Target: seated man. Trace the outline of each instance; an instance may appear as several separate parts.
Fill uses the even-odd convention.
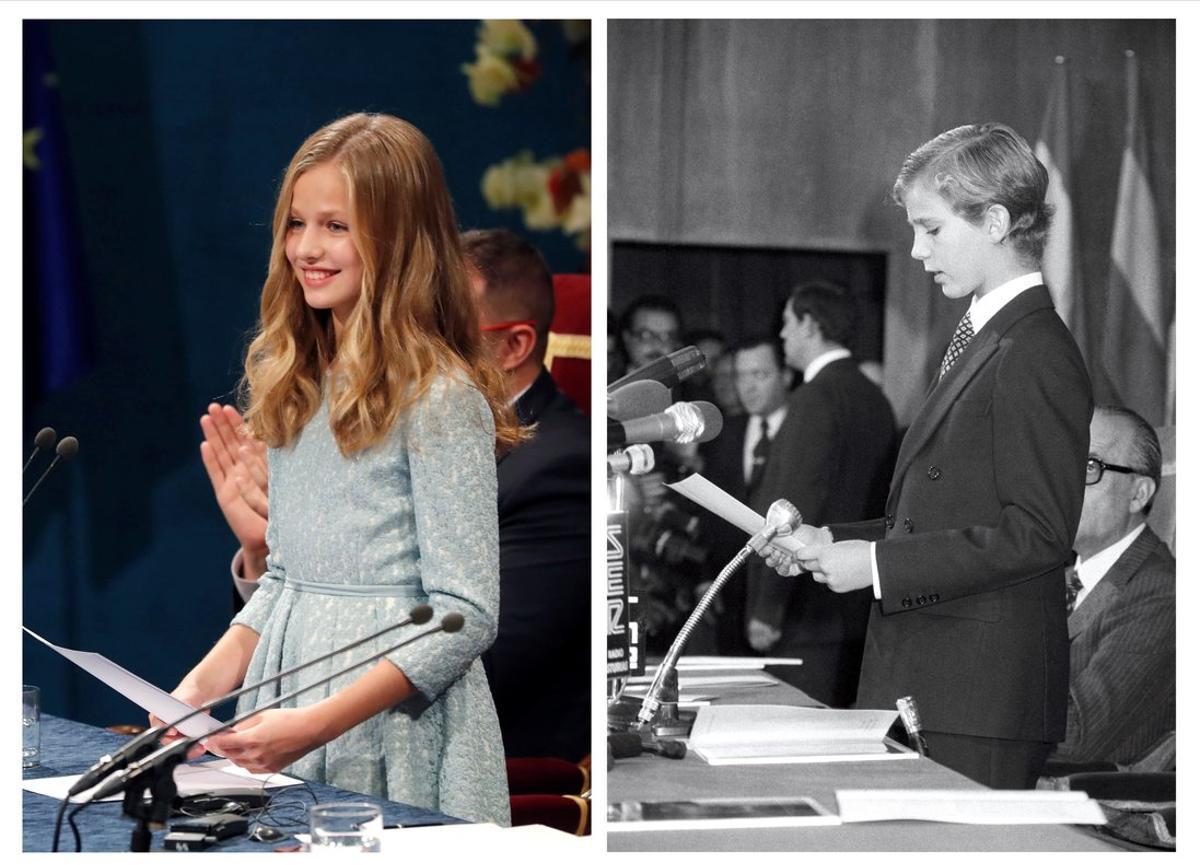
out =
[[[1175,725],[1175,561],[1168,548],[1145,523],[1161,477],[1162,457],[1156,432],[1134,412],[1113,406],[1098,406],[1090,425],[1090,444],[1083,509],[1075,542],[1078,559],[1067,577],[1068,628],[1070,641],[1070,682],[1066,737],[1051,754],[1052,761],[1132,763],[1146,755]]]

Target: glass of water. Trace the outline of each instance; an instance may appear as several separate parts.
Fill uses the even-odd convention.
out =
[[[310,852],[379,852],[381,847],[382,817],[378,806],[362,803],[327,803],[309,806],[310,838]]]
[[[40,688],[26,685],[23,689],[23,702],[22,725],[23,730],[22,763],[22,768],[30,768],[40,766]]]

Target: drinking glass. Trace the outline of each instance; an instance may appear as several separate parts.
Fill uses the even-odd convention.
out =
[[[23,702],[22,725],[23,730],[22,761],[22,768],[31,768],[40,766],[40,689],[35,686],[23,686]]]
[[[315,853],[324,852],[379,852],[381,847],[382,818],[379,806],[363,803],[327,803],[309,806],[310,838],[310,851]]]

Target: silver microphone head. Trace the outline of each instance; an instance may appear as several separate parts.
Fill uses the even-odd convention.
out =
[[[767,537],[772,537],[791,534],[802,522],[802,518],[797,508],[791,503],[784,499],[779,499],[771,504],[766,515],[764,529],[767,533]]]

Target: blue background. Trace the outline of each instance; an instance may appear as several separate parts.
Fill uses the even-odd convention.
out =
[[[538,160],[590,144],[589,56],[572,50],[558,21],[528,23],[538,39],[543,75],[527,93],[506,96],[497,109],[474,104],[459,66],[474,60],[476,22],[62,21],[45,25],[57,74],[65,152],[77,230],[76,247],[62,251],[77,263],[91,359],[80,376],[53,392],[35,384],[44,353],[55,350],[28,337],[41,308],[36,288],[26,287],[26,442],[44,424],[80,438],[80,457],[50,478],[24,512],[24,623],[56,644],[103,653],[168,691],[225,630],[232,610],[228,564],[237,545],[221,518],[200,460],[198,419],[210,400],[229,401],[254,317],[270,245],[270,220],[279,180],[293,152],[308,134],[335,117],[361,110],[393,113],[413,122],[431,139],[445,167],[463,228],[502,226],[523,232],[543,250],[555,272],[582,272],[587,259],[561,231],[525,233],[519,210],[492,212],[481,198],[480,180],[487,167],[529,147]],[[24,636],[24,681],[41,686],[46,711],[95,724],[142,723],[144,712]]]

